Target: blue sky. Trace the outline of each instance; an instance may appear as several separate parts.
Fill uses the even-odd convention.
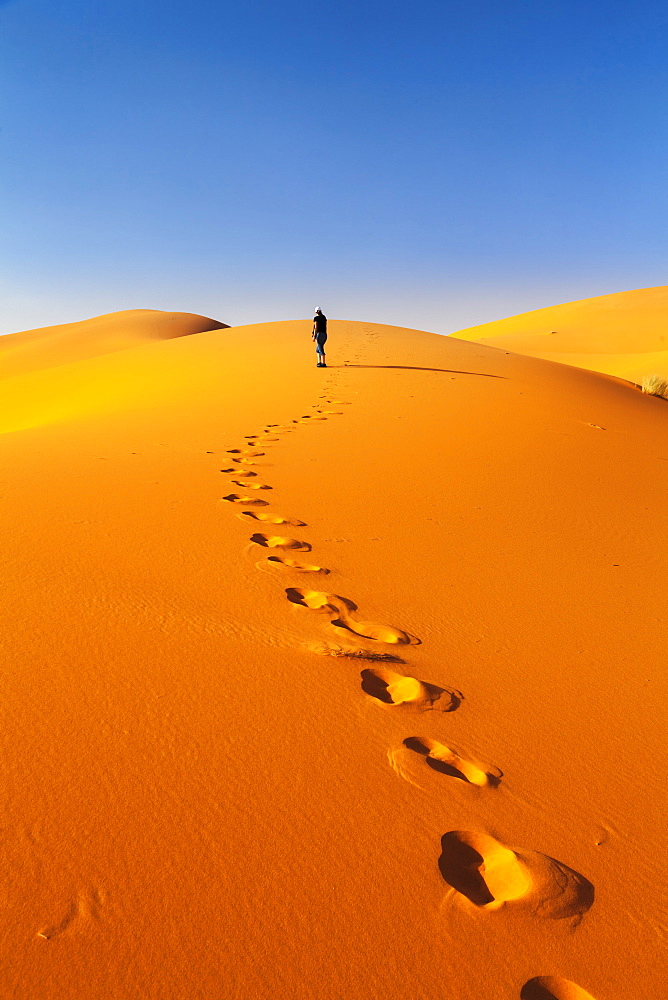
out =
[[[2,268],[0,333],[79,319],[109,311],[138,307],[201,312],[232,324],[309,316],[317,303],[332,317],[383,322],[445,332],[556,302],[666,283],[666,127],[668,8],[664,2],[520,0],[384,0],[283,0],[193,0],[187,5],[164,0],[63,0],[0,0]]]

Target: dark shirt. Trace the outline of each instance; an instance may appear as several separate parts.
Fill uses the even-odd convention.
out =
[[[327,317],[323,314],[316,314],[314,318],[315,328],[316,333],[321,334],[319,333],[326,334],[327,330]]]

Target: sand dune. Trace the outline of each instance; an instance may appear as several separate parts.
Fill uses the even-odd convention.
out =
[[[20,332],[0,337],[0,378],[27,373],[132,348],[151,341],[183,337],[209,330],[226,328],[226,324],[202,316],[185,313],[167,313],[162,311],[134,309],[118,313],[107,314],[80,322]]]
[[[617,379],[452,338],[373,324],[331,321],[327,370],[316,370],[307,321],[210,330],[171,339],[151,338],[108,354],[93,331],[70,361],[40,363],[36,335],[32,370],[3,379],[0,409],[3,524],[2,829],[1,995],[49,1000],[182,1000],[298,998],[376,1000],[656,1000],[668,976],[665,838],[665,563],[668,405]]]
[[[668,286],[661,286],[620,293],[572,302],[530,312],[460,331],[453,335],[459,339],[485,343],[503,350],[529,355],[627,379],[639,384],[644,375],[659,374],[668,376]]]

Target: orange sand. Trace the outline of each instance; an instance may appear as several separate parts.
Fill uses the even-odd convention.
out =
[[[79,323],[58,334],[78,348],[55,368],[51,330],[32,334],[29,366],[3,380],[0,447],[5,654],[2,675],[2,997],[42,1000],[519,1000],[658,1000],[668,978],[665,834],[665,631],[668,404],[615,379],[457,339],[364,323],[330,322],[329,370],[316,370],[307,321],[266,324],[146,341],[120,316],[86,338]],[[193,316],[181,332],[213,323]],[[158,339],[177,324],[166,315]]]
[[[572,302],[526,313],[457,332],[454,336],[460,339],[485,343],[497,348],[617,376],[639,384],[645,375],[658,374],[668,377],[668,286],[635,290]]]

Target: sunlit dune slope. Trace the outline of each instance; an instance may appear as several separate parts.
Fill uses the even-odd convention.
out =
[[[225,328],[226,324],[204,317],[187,313],[171,313],[155,310],[135,309],[103,315],[79,322],[20,332],[0,337],[0,378],[21,374],[100,356],[134,347],[146,342],[183,337],[209,330]]]
[[[0,394],[0,493],[3,559],[0,892],[1,996],[47,1000],[277,1000],[585,1000],[656,1000],[668,976],[665,835],[665,627],[668,404],[617,379],[452,338],[379,325],[330,321],[327,370],[317,370],[308,320],[217,330],[150,343],[5,379]]]
[[[621,377],[639,384],[644,375],[657,373],[668,376],[668,286],[661,286],[630,291],[572,302],[530,312],[453,333],[459,339],[486,343],[498,348]]]

